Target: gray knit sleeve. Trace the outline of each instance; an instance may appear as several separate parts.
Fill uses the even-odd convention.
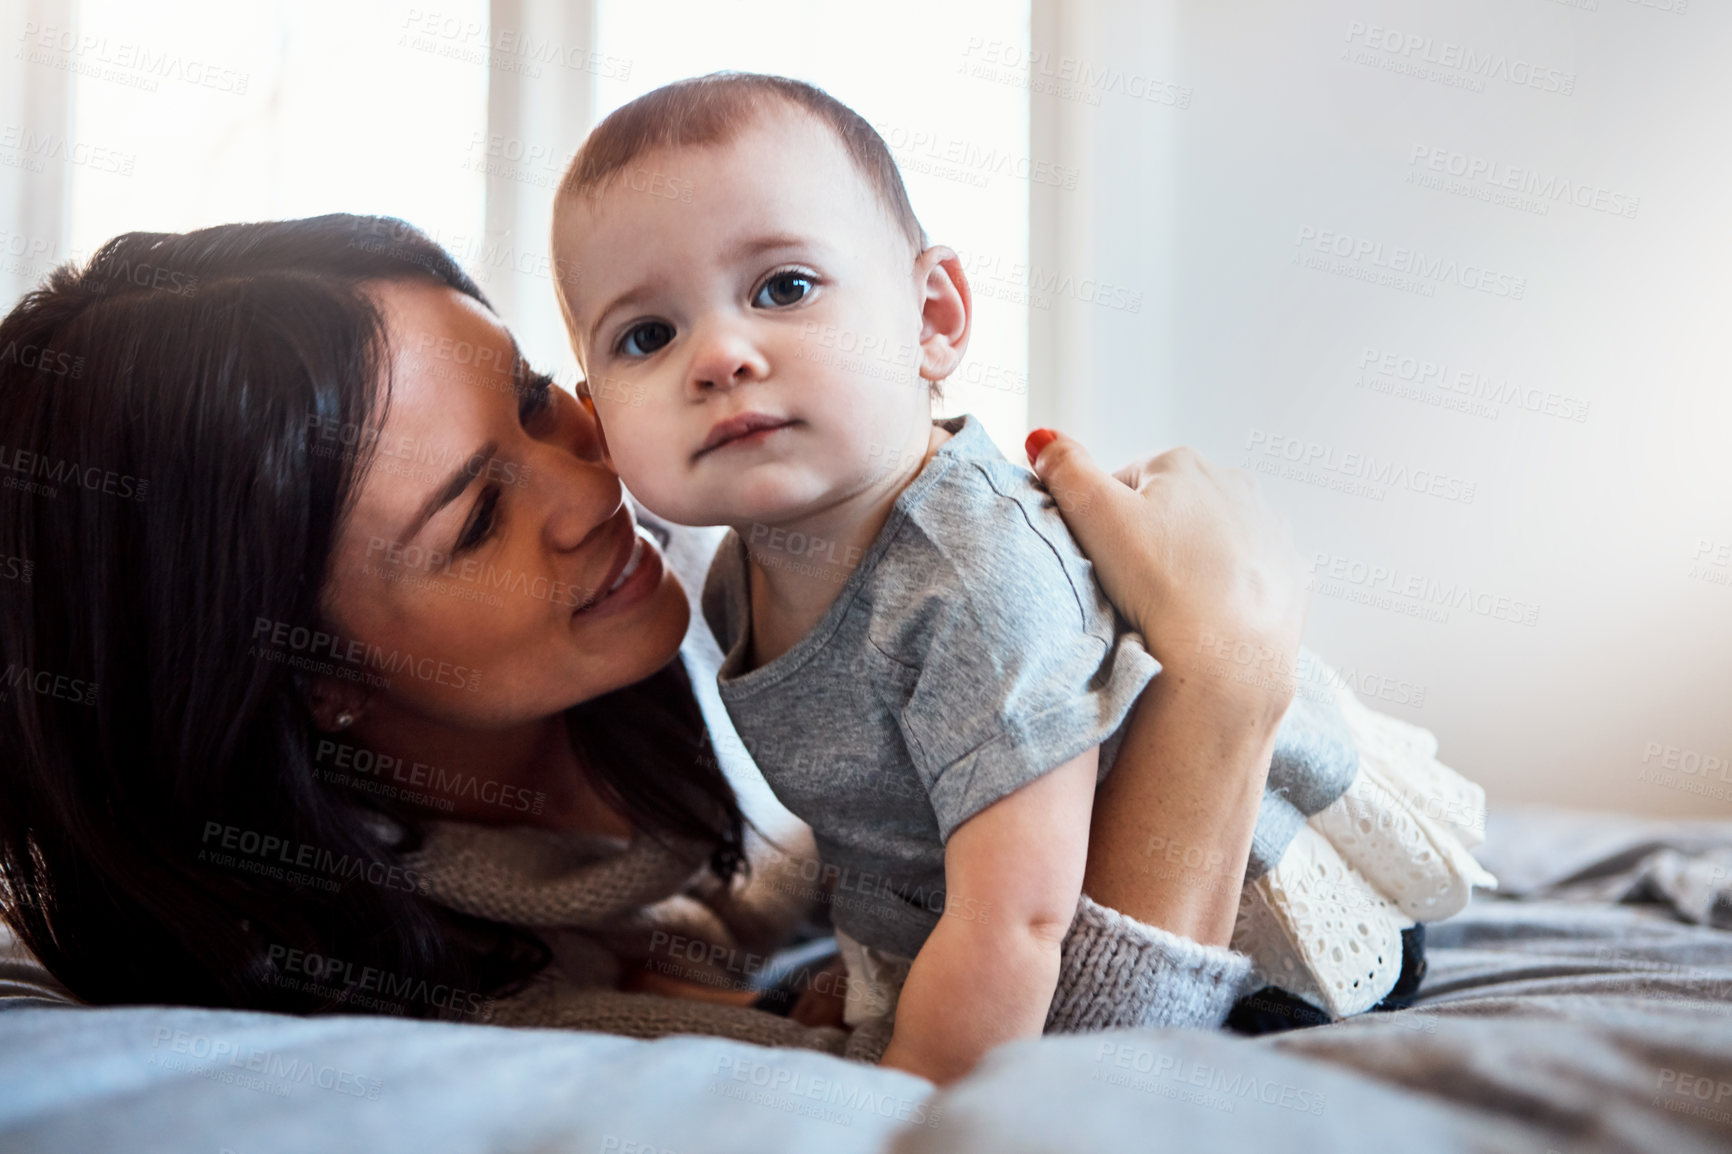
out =
[[[1060,970],[1044,1033],[1079,1033],[1131,1027],[1220,1028],[1234,1002],[1247,991],[1252,969],[1250,958],[1229,949],[1207,946],[1136,920],[1094,902],[1086,894],[1081,897],[1076,917],[1062,945]],[[842,1051],[847,1059],[876,1063],[893,1035],[889,1019],[873,1019],[855,1030]]]
[[[1206,946],[1108,909],[1083,894],[1076,917],[1062,945],[1060,973],[1045,1028],[1046,1033],[1078,1033],[1128,1027],[1167,1027],[1218,1028],[1223,1024],[1233,1003],[1247,991],[1253,965],[1247,956],[1225,948]]]

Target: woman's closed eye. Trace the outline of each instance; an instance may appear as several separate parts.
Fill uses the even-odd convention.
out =
[[[501,486],[489,483],[482,491],[475,503],[453,549],[453,554],[462,554],[477,548],[492,536],[497,526],[497,507],[502,494]]]
[[[764,280],[754,295],[752,301],[753,307],[771,309],[790,307],[807,299],[817,288],[819,280],[816,274],[807,269],[797,267],[777,270]]]
[[[489,483],[482,490],[475,502],[453,548],[453,554],[465,553],[479,547],[495,534],[499,518],[498,506],[503,494],[501,484]],[[519,397],[518,416],[521,425],[528,431],[552,408],[554,383],[551,376],[524,369],[518,388]],[[496,475],[511,478],[519,475],[514,467],[478,457],[466,465],[472,475]]]
[[[554,382],[552,377],[546,374],[526,370],[525,379],[518,385],[520,425],[528,430],[535,421],[552,407]]]

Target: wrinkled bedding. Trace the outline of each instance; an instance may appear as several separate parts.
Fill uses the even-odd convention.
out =
[[[642,1042],[591,1034],[352,1017],[315,1018],[161,1007],[85,1008],[61,999],[29,960],[0,955],[0,1151],[473,1151],[692,1154],[708,1151],[839,1151],[1252,1150],[1723,1151],[1732,1148],[1732,942],[1716,887],[1732,844],[1732,822],[1660,823],[1542,811],[1494,814],[1481,855],[1504,886],[1429,932],[1430,970],[1413,1009],[1257,1038],[1186,1031],[1126,1031],[1019,1043],[996,1051],[970,1078],[942,1093],[912,1076],[816,1055],[689,1037]]]

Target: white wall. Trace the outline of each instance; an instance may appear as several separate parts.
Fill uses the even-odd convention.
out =
[[[1067,202],[1035,203],[1034,261],[1143,292],[1140,313],[1072,300],[1034,317],[1032,418],[1062,420],[1112,463],[1185,442],[1226,464],[1254,466],[1316,565],[1307,643],[1355,674],[1369,703],[1436,731],[1443,759],[1486,784],[1493,797],[1662,814],[1732,814],[1732,277],[1731,6],[1699,0],[1310,0],[1048,3],[1035,7],[1036,64],[1077,82],[1059,97],[1036,97],[1033,143],[1083,165],[1083,188]],[[1499,203],[1493,180],[1528,188],[1524,203]],[[1303,477],[1287,454],[1312,460]],[[1151,100],[1150,79],[1173,85]]]

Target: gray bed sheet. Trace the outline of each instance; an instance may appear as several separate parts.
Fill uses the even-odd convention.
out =
[[[0,957],[0,1151],[359,1151],[686,1154],[714,1151],[1390,1151],[1732,1151],[1732,932],[1692,923],[1641,877],[1658,853],[1710,856],[1732,848],[1732,823],[1659,823],[1552,812],[1494,813],[1483,858],[1519,898],[1487,897],[1430,933],[1430,969],[1414,1009],[1261,1038],[1183,1031],[1126,1031],[1019,1043],[997,1050],[970,1078],[941,1093],[917,1078],[819,1055],[689,1037],[643,1042],[591,1034],[351,1017],[316,1018],[164,1007],[87,1008],[59,1000],[27,958]]]

